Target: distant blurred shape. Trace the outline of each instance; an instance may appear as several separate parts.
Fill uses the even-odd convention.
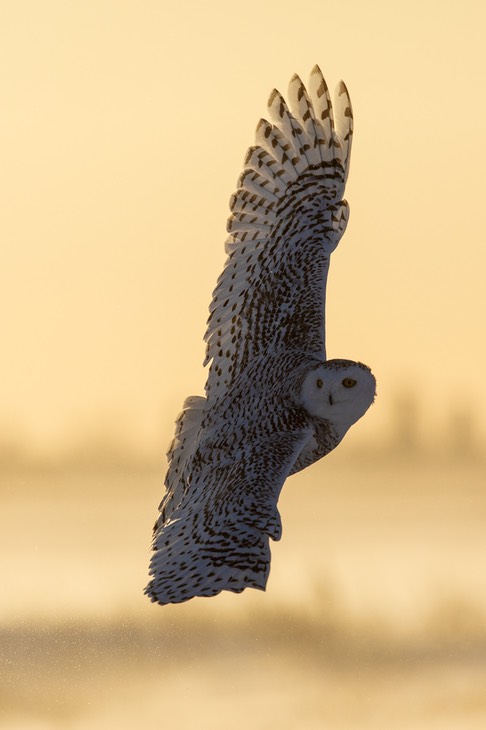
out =
[[[457,460],[461,460],[466,461],[473,460],[479,456],[478,433],[478,427],[477,418],[473,408],[469,403],[463,404],[456,404],[451,407],[448,420],[446,425],[445,444],[448,456]]]
[[[395,397],[393,404],[393,410],[390,443],[393,452],[399,455],[417,455],[423,452],[424,448],[423,439],[421,433],[421,424],[422,414],[419,399],[416,393],[411,390],[404,390]]]

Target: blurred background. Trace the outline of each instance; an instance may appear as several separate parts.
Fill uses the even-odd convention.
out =
[[[0,238],[1,242],[0,515],[0,728],[11,730],[129,728],[170,722],[175,728],[301,728],[429,730],[486,727],[486,457],[486,402],[484,314],[485,227],[483,214],[486,110],[484,93],[486,5],[479,2],[411,0],[405,3],[311,0],[301,6],[282,0],[175,4],[106,0],[75,2],[21,0],[0,5]],[[184,397],[204,391],[203,336],[210,295],[223,264],[228,202],[271,88],[284,92],[294,71],[306,79],[315,62],[320,64],[332,89],[342,77],[350,89],[355,115],[355,135],[347,196],[352,214],[345,237],[333,257],[328,290],[328,356],[358,359],[372,366],[378,381],[378,401],[335,453],[287,482],[280,503],[285,537],[272,547],[272,570],[266,594],[250,591],[161,608],[144,599],[151,531],[163,489],[166,449]]]

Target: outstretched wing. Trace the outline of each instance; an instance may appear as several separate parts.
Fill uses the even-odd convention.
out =
[[[309,429],[302,428],[295,432],[269,435],[264,441],[242,445],[229,461],[209,447],[197,449],[192,459],[190,474],[177,506],[172,501],[168,516],[162,511],[155,529],[150,573],[153,577],[144,592],[154,601],[162,604],[182,602],[196,596],[212,596],[226,590],[239,593],[248,587],[265,589],[270,567],[269,537],[277,541],[281,535],[280,517],[277,508],[277,500],[284,482],[296,458],[310,436]]]
[[[338,86],[334,117],[329,93],[320,69],[316,66],[311,73],[309,95],[298,76],[292,77],[289,88],[289,108],[277,90],[272,91],[268,105],[273,124],[262,119],[256,130],[256,146],[250,148],[245,159],[245,167],[230,203],[232,214],[228,220],[227,259],[213,295],[205,338],[207,345],[205,364],[211,363],[205,392],[212,398],[222,393],[256,356],[282,349],[296,349],[325,358],[325,294],[330,255],[343,235],[348,220],[348,205],[342,198],[348,171],[352,132],[352,112],[348,93],[342,81]]]

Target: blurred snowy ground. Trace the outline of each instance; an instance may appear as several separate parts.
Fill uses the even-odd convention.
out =
[[[280,543],[272,545],[272,569],[266,593],[251,591],[165,607],[153,606],[142,594],[146,579],[150,533],[161,494],[162,471],[107,470],[68,472],[58,471],[4,473],[1,482],[3,504],[0,519],[2,590],[0,596],[0,729],[16,730],[130,728],[147,723],[157,726],[168,723],[178,728],[297,728],[440,730],[486,727],[486,518],[485,469],[481,463],[381,462],[347,462],[344,453],[289,479],[279,502],[285,532]]]

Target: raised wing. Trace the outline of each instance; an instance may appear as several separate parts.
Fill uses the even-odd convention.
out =
[[[262,119],[256,130],[256,146],[250,148],[245,159],[245,167],[230,203],[232,214],[228,220],[227,259],[213,295],[205,338],[207,345],[205,364],[211,363],[205,392],[212,399],[226,390],[252,359],[264,353],[295,349],[325,358],[325,294],[330,255],[343,235],[348,220],[348,205],[342,198],[348,172],[352,132],[352,114],[350,100],[343,81],[338,85],[335,121],[329,93],[320,69],[316,66],[311,73],[309,95],[298,76],[292,77],[289,88],[290,109],[278,91],[272,91],[268,105],[273,124]]]
[[[250,445],[248,441],[236,450],[229,459],[226,451],[200,445],[196,449],[184,479],[186,487],[180,494],[180,501],[177,506],[172,498],[168,515],[163,509],[155,529],[150,573],[153,577],[145,591],[152,601],[162,604],[182,602],[196,596],[213,596],[224,590],[238,593],[249,587],[265,589],[270,567],[269,537],[277,541],[282,534],[277,502],[283,484],[297,456],[310,436],[309,428],[301,428],[293,433],[273,434]]]

